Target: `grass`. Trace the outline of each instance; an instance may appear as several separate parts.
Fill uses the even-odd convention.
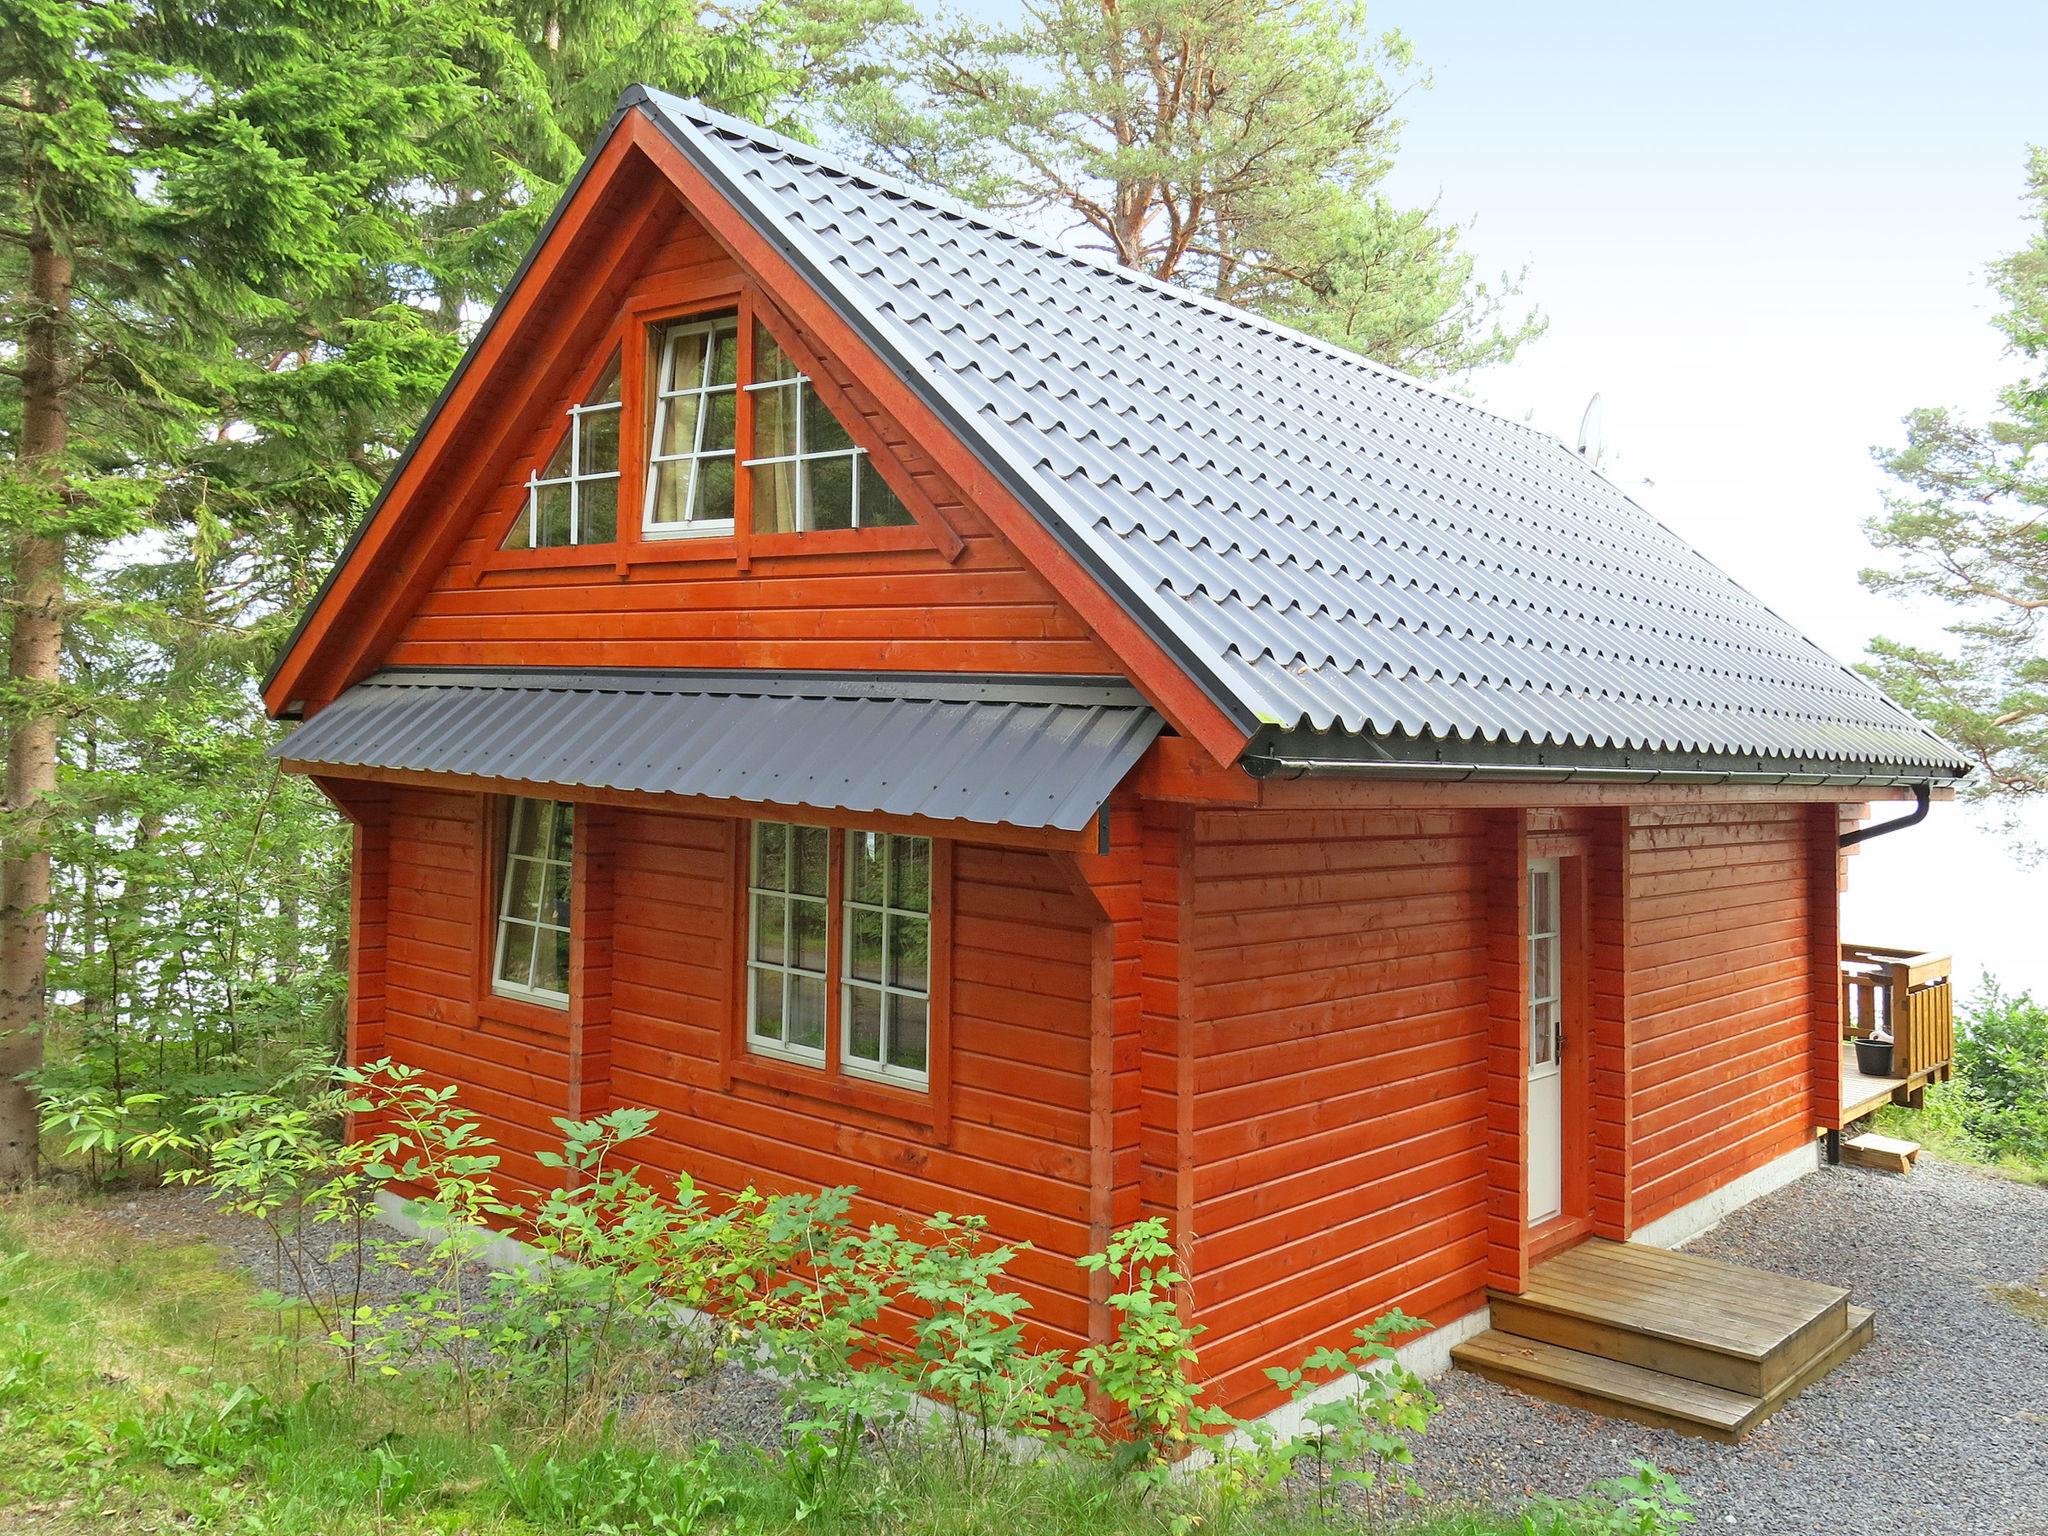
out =
[[[1883,1106],[1874,1117],[1874,1126],[1883,1134],[1914,1141],[1941,1158],[2025,1184],[2048,1187],[2048,1160],[2036,1160],[1990,1148],[1964,1128],[1957,1108],[1954,1083],[1931,1085],[1926,1091],[1924,1108],[1917,1111],[1894,1105]]]
[[[1180,1536],[1207,1513],[1180,1496],[1150,1497],[1103,1469],[1058,1463],[1014,1470],[969,1490],[938,1461],[898,1455],[862,1463],[842,1500],[811,1508],[783,1461],[741,1449],[637,1443],[626,1430],[540,1441],[508,1424],[469,1440],[410,1400],[404,1380],[342,1383],[317,1342],[278,1339],[280,1316],[205,1243],[142,1235],[99,1208],[40,1194],[0,1202],[0,1397],[0,1533],[234,1532],[280,1536],[547,1536],[589,1533],[732,1536],[795,1531],[903,1536]],[[1545,1516],[1530,1523],[1451,1511],[1424,1515],[1397,1527],[1408,1536],[1555,1536],[1638,1527]],[[1277,1510],[1226,1523],[1255,1536],[1299,1536],[1331,1529]]]

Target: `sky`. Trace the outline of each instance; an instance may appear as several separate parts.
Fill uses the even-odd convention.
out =
[[[2020,194],[2026,145],[2048,141],[2040,65],[2048,55],[2048,6],[1522,4],[1383,0],[1370,20],[1406,32],[1435,85],[1404,103],[1407,126],[1389,190],[1471,224],[1468,245],[1492,271],[1529,266],[1526,291],[1550,317],[1550,332],[1512,364],[1480,374],[1468,386],[1483,403],[1575,442],[1587,400],[1602,395],[1606,473],[1839,659],[1857,661],[1872,635],[1935,641],[1948,615],[1864,592],[1855,574],[1873,559],[1861,532],[1886,483],[1869,450],[1899,441],[1908,409],[1943,403],[1978,415],[2019,371],[1992,327],[1985,264],[2025,240]],[[2025,872],[1981,811],[1938,804],[1925,825],[1869,844],[1852,860],[1844,937],[1953,953],[1966,986],[1983,970],[2048,997],[2048,870]]]

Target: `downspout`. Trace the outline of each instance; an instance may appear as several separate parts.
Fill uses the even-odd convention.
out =
[[[1927,817],[1931,804],[1931,788],[1924,783],[1913,786],[1916,803],[1914,809],[1903,816],[1871,826],[1857,829],[1838,835],[1838,849],[1844,850],[1863,842],[1917,825]],[[1829,1127],[1825,1136],[1825,1157],[1830,1166],[1839,1164],[1841,1153],[1841,1129]]]
[[[1931,803],[1930,785],[1923,783],[1912,786],[1916,802],[1915,809],[1903,816],[1892,820],[1840,834],[1838,838],[1838,846],[1843,849],[1919,824],[1928,816]]]

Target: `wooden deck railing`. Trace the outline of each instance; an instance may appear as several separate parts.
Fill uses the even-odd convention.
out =
[[[1946,1071],[1954,1056],[1953,1004],[1950,957],[1894,948],[1843,944],[1841,954],[1843,985],[1843,1037],[1856,1040],[1881,1032],[1890,1033],[1894,1043],[1892,1077],[1906,1078]]]

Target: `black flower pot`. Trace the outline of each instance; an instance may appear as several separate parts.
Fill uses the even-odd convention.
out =
[[[1893,1074],[1893,1041],[1866,1038],[1855,1040],[1859,1071],[1867,1076],[1886,1077]]]

